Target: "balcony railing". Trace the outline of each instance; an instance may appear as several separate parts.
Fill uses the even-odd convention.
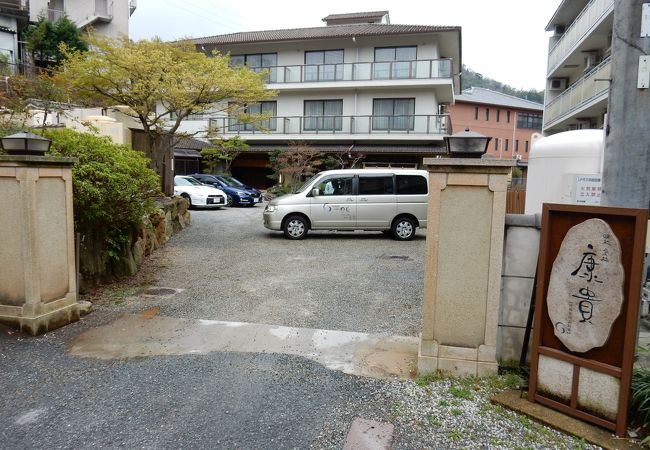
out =
[[[209,127],[211,131],[221,135],[333,135],[430,135],[451,134],[451,123],[448,114],[441,115],[401,115],[389,116],[369,115],[347,116],[276,116],[265,120],[258,124],[249,124],[240,122],[235,118],[224,117],[210,118]]]
[[[576,45],[589,33],[591,29],[605,17],[613,11],[615,0],[591,0],[572,23],[565,31],[561,38],[553,47],[549,52],[548,63],[548,74],[552,73],[565,59],[572,51]]]
[[[558,96],[549,102],[545,107],[544,128],[548,127],[557,119],[587,104],[596,97],[608,91],[611,72],[611,58],[607,58],[582,78],[576,82]]]
[[[450,59],[434,59],[428,60],[377,62],[365,62],[330,64],[277,66],[252,69],[256,71],[268,70],[267,83],[300,83],[323,82],[358,81],[387,80],[428,79],[451,78],[452,64]]]
[[[56,9],[48,9],[47,12],[47,19],[50,21],[56,21],[64,15],[66,14],[65,11]]]

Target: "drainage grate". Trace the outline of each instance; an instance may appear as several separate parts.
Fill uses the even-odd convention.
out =
[[[176,289],[168,288],[157,287],[153,288],[150,288],[143,292],[144,295],[157,296],[168,296],[176,294],[178,292]]]

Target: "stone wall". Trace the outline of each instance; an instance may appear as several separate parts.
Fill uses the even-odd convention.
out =
[[[83,292],[95,286],[113,280],[117,277],[135,275],[144,258],[156,249],[162,246],[176,233],[190,225],[190,214],[188,210],[188,201],[180,197],[159,199],[156,203],[158,209],[154,214],[144,218],[142,224],[132,231],[130,242],[123,251],[118,260],[111,260],[105,250],[106,243],[93,238],[93,236],[84,236],[80,244],[80,281],[80,291]]]
[[[530,215],[506,214],[504,252],[499,313],[499,325],[497,341],[497,359],[502,363],[506,363],[519,360],[521,351],[528,314],[536,269],[540,235],[541,215]]]

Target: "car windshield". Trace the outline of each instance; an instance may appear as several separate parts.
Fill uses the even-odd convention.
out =
[[[232,177],[228,176],[221,176],[220,179],[227,185],[231,187],[241,187],[246,186],[238,180]]]
[[[318,175],[319,174],[315,175],[306,180],[299,188],[294,191],[294,193],[299,193],[305,190],[314,180]]]
[[[182,186],[190,186],[194,185],[199,186],[203,185],[202,183],[197,180],[193,178],[185,177],[176,177],[174,181],[175,185]]]

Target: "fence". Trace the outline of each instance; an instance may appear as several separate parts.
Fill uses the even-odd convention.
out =
[[[506,214],[523,214],[525,209],[525,201],[526,191],[514,191],[511,190],[507,191],[506,204]]]

